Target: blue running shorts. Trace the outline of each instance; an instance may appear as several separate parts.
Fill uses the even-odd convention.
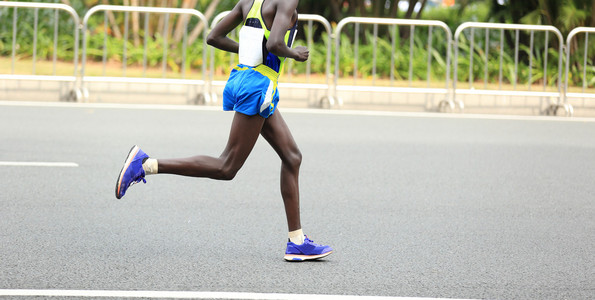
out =
[[[258,114],[266,119],[273,114],[279,100],[277,85],[276,74],[273,70],[263,65],[255,68],[243,65],[239,65],[232,69],[232,70],[223,92],[223,109],[226,111],[235,111],[250,116]]]

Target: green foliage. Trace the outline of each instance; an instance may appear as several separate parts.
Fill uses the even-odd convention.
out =
[[[357,74],[357,79],[371,79],[374,75],[378,79],[389,79],[392,73],[395,80],[429,81],[444,81],[447,74],[447,46],[445,33],[440,28],[434,28],[430,42],[427,27],[416,26],[411,54],[409,47],[408,26],[397,27],[379,26],[378,38],[374,39],[371,25],[362,25],[360,35],[357,56],[352,28],[347,28],[340,34],[339,63],[339,77],[348,78]],[[473,50],[468,39],[469,33],[461,35],[457,65],[457,76],[459,81],[467,83],[472,75],[472,84],[483,83],[487,64],[487,82],[498,83],[500,79],[500,61],[502,61],[502,83],[533,84],[542,84],[545,79],[549,87],[558,84],[558,61],[559,55],[557,41],[550,33],[548,47],[544,50],[545,36],[536,34],[534,38],[535,47],[532,52],[528,45],[527,32],[522,33],[518,55],[518,64],[516,72],[514,50],[510,45],[511,33],[505,33],[504,51],[500,52],[500,35],[498,30],[490,31],[488,52],[485,51],[485,34],[479,29],[475,34]],[[199,73],[204,63],[202,35],[184,50],[179,43],[174,43],[170,35],[164,50],[164,38],[160,30],[152,30],[152,34],[145,34],[141,25],[139,46],[134,45],[131,31],[127,40],[115,38],[110,27],[105,33],[102,14],[89,19],[89,28],[87,32],[87,61],[102,62],[105,53],[107,61],[139,67],[143,66],[145,54],[147,67],[160,69],[167,49],[166,65],[168,72],[181,77],[181,71]],[[70,62],[74,59],[74,23],[68,13],[60,12],[56,20],[54,10],[38,9],[37,49],[35,55],[38,60],[51,60],[55,53],[59,60]],[[453,31],[464,21],[483,21],[490,20],[493,9],[487,1],[478,1],[462,10],[456,8],[434,8],[424,11],[423,19],[443,20]],[[587,67],[584,66],[584,35],[571,47],[570,84],[580,86],[585,82],[590,87],[595,86],[595,42],[592,34],[587,50]],[[309,46],[311,73],[325,75],[329,34],[315,26],[311,29],[300,27],[301,38],[312,35],[314,41]],[[19,59],[33,58],[34,44],[34,10],[18,9],[18,25],[15,56]],[[6,57],[12,56],[13,34],[12,21],[15,10],[11,8],[0,8],[0,55]],[[584,7],[576,5],[577,0],[559,11],[560,16],[566,16],[569,22],[579,22],[583,24],[589,18]],[[216,74],[225,74],[237,61],[237,57],[216,49],[214,54]],[[298,63],[288,60],[285,70],[293,74],[305,74],[307,63]],[[81,16],[88,9],[82,1],[72,1]],[[539,16],[536,10],[530,10],[523,20],[538,20]],[[54,22],[58,22],[58,42],[54,50]],[[114,13],[117,23],[123,24],[124,13]],[[233,7],[235,1],[227,0],[221,3],[227,9]],[[331,56],[331,73],[334,73],[335,58],[334,51]],[[198,21],[192,17],[188,28],[193,28]],[[296,40],[296,45],[308,45],[304,39]],[[209,1],[198,1],[201,8],[208,6]],[[155,18],[150,17],[153,27],[157,28]],[[410,63],[412,67],[412,77],[408,78]],[[529,71],[529,58],[532,58],[532,67]],[[428,56],[431,62],[428,74]],[[147,43],[146,54],[144,48],[145,38]],[[571,24],[562,23],[568,27],[576,25]],[[472,63],[471,75],[468,71]],[[392,35],[395,39],[393,48]],[[455,62],[451,61],[452,70]],[[545,62],[545,51],[548,56]],[[374,66],[373,57],[377,60]],[[173,25],[176,19],[171,19]]]
[[[16,40],[13,36],[13,17],[15,12],[14,8],[0,7],[0,56],[12,56],[13,38],[15,43],[15,56],[23,58],[33,57],[34,51],[37,59],[42,60],[52,59],[54,52],[59,60],[72,60],[75,46],[74,39],[74,23],[68,14],[60,11],[56,20],[54,10],[48,9],[39,9],[38,12],[36,51],[34,48],[35,38],[34,34],[35,24],[34,9],[18,9],[16,13],[18,17],[17,21]],[[57,20],[58,24],[57,33],[58,36],[57,49],[54,49],[54,42],[55,24]]]
[[[447,24],[453,33],[459,25],[465,22],[487,22],[490,17],[490,7],[489,1],[475,1],[475,2],[467,6],[462,10],[456,6],[450,7],[436,7],[428,9],[423,13],[422,19],[429,20],[439,20]]]

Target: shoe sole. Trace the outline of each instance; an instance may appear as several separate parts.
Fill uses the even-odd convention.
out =
[[[123,167],[122,168],[116,183],[115,194],[115,195],[117,199],[121,199],[122,195],[119,195],[119,190],[120,192],[122,178],[125,172],[128,168],[133,159],[136,155],[140,149],[139,147],[135,145],[131,149],[126,159]]]
[[[286,261],[299,262],[299,261],[314,260],[319,259],[327,256],[334,252],[330,251],[325,253],[317,255],[305,255],[287,254],[283,257]]]

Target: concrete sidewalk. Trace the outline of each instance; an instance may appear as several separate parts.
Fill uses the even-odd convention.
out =
[[[87,101],[91,103],[161,104],[170,104],[175,105],[192,104],[220,106],[222,98],[223,86],[214,86],[213,90],[215,94],[206,104],[201,96],[203,87],[181,85],[114,83],[88,83],[89,97]],[[339,96],[343,102],[341,107],[337,103],[332,109],[367,110],[395,111],[404,112],[438,112],[441,101],[446,99],[446,95],[410,93],[352,92],[339,92]],[[456,98],[464,103],[464,112],[457,107],[453,110],[447,109],[445,112],[483,114],[532,115],[545,115],[549,106],[556,103],[557,99],[542,97],[460,95]],[[46,81],[31,81],[3,80],[0,84],[0,100],[49,101],[63,101],[71,90],[72,83],[65,83]],[[327,107],[326,96],[328,91],[324,89],[316,90],[280,87],[281,107],[302,108],[318,108],[322,104]],[[595,99],[569,99],[569,103],[574,107],[574,117],[595,117]],[[565,116],[564,109],[559,109],[558,116]]]

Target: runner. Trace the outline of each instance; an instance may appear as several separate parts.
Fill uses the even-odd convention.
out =
[[[129,186],[142,181],[146,183],[145,175],[160,174],[170,174],[226,180],[233,179],[246,160],[261,134],[281,158],[281,192],[284,203],[288,226],[289,238],[284,259],[290,261],[301,261],[321,258],[333,253],[332,247],[316,244],[303,233],[300,218],[299,193],[298,178],[302,155],[291,133],[280,112],[276,110],[279,99],[277,81],[285,59],[290,58],[302,62],[308,60],[309,52],[307,48],[300,46],[291,48],[297,27],[297,9],[298,0],[240,0],[229,14],[218,23],[208,36],[208,44],[222,50],[239,54],[239,64],[233,68],[223,93],[223,110],[235,112],[227,145],[219,157],[213,157],[200,155],[187,158],[165,159],[152,159],[137,146],[133,146],[128,155],[116,183],[116,198],[122,198]],[[226,35],[241,24],[239,43],[229,39]]]

